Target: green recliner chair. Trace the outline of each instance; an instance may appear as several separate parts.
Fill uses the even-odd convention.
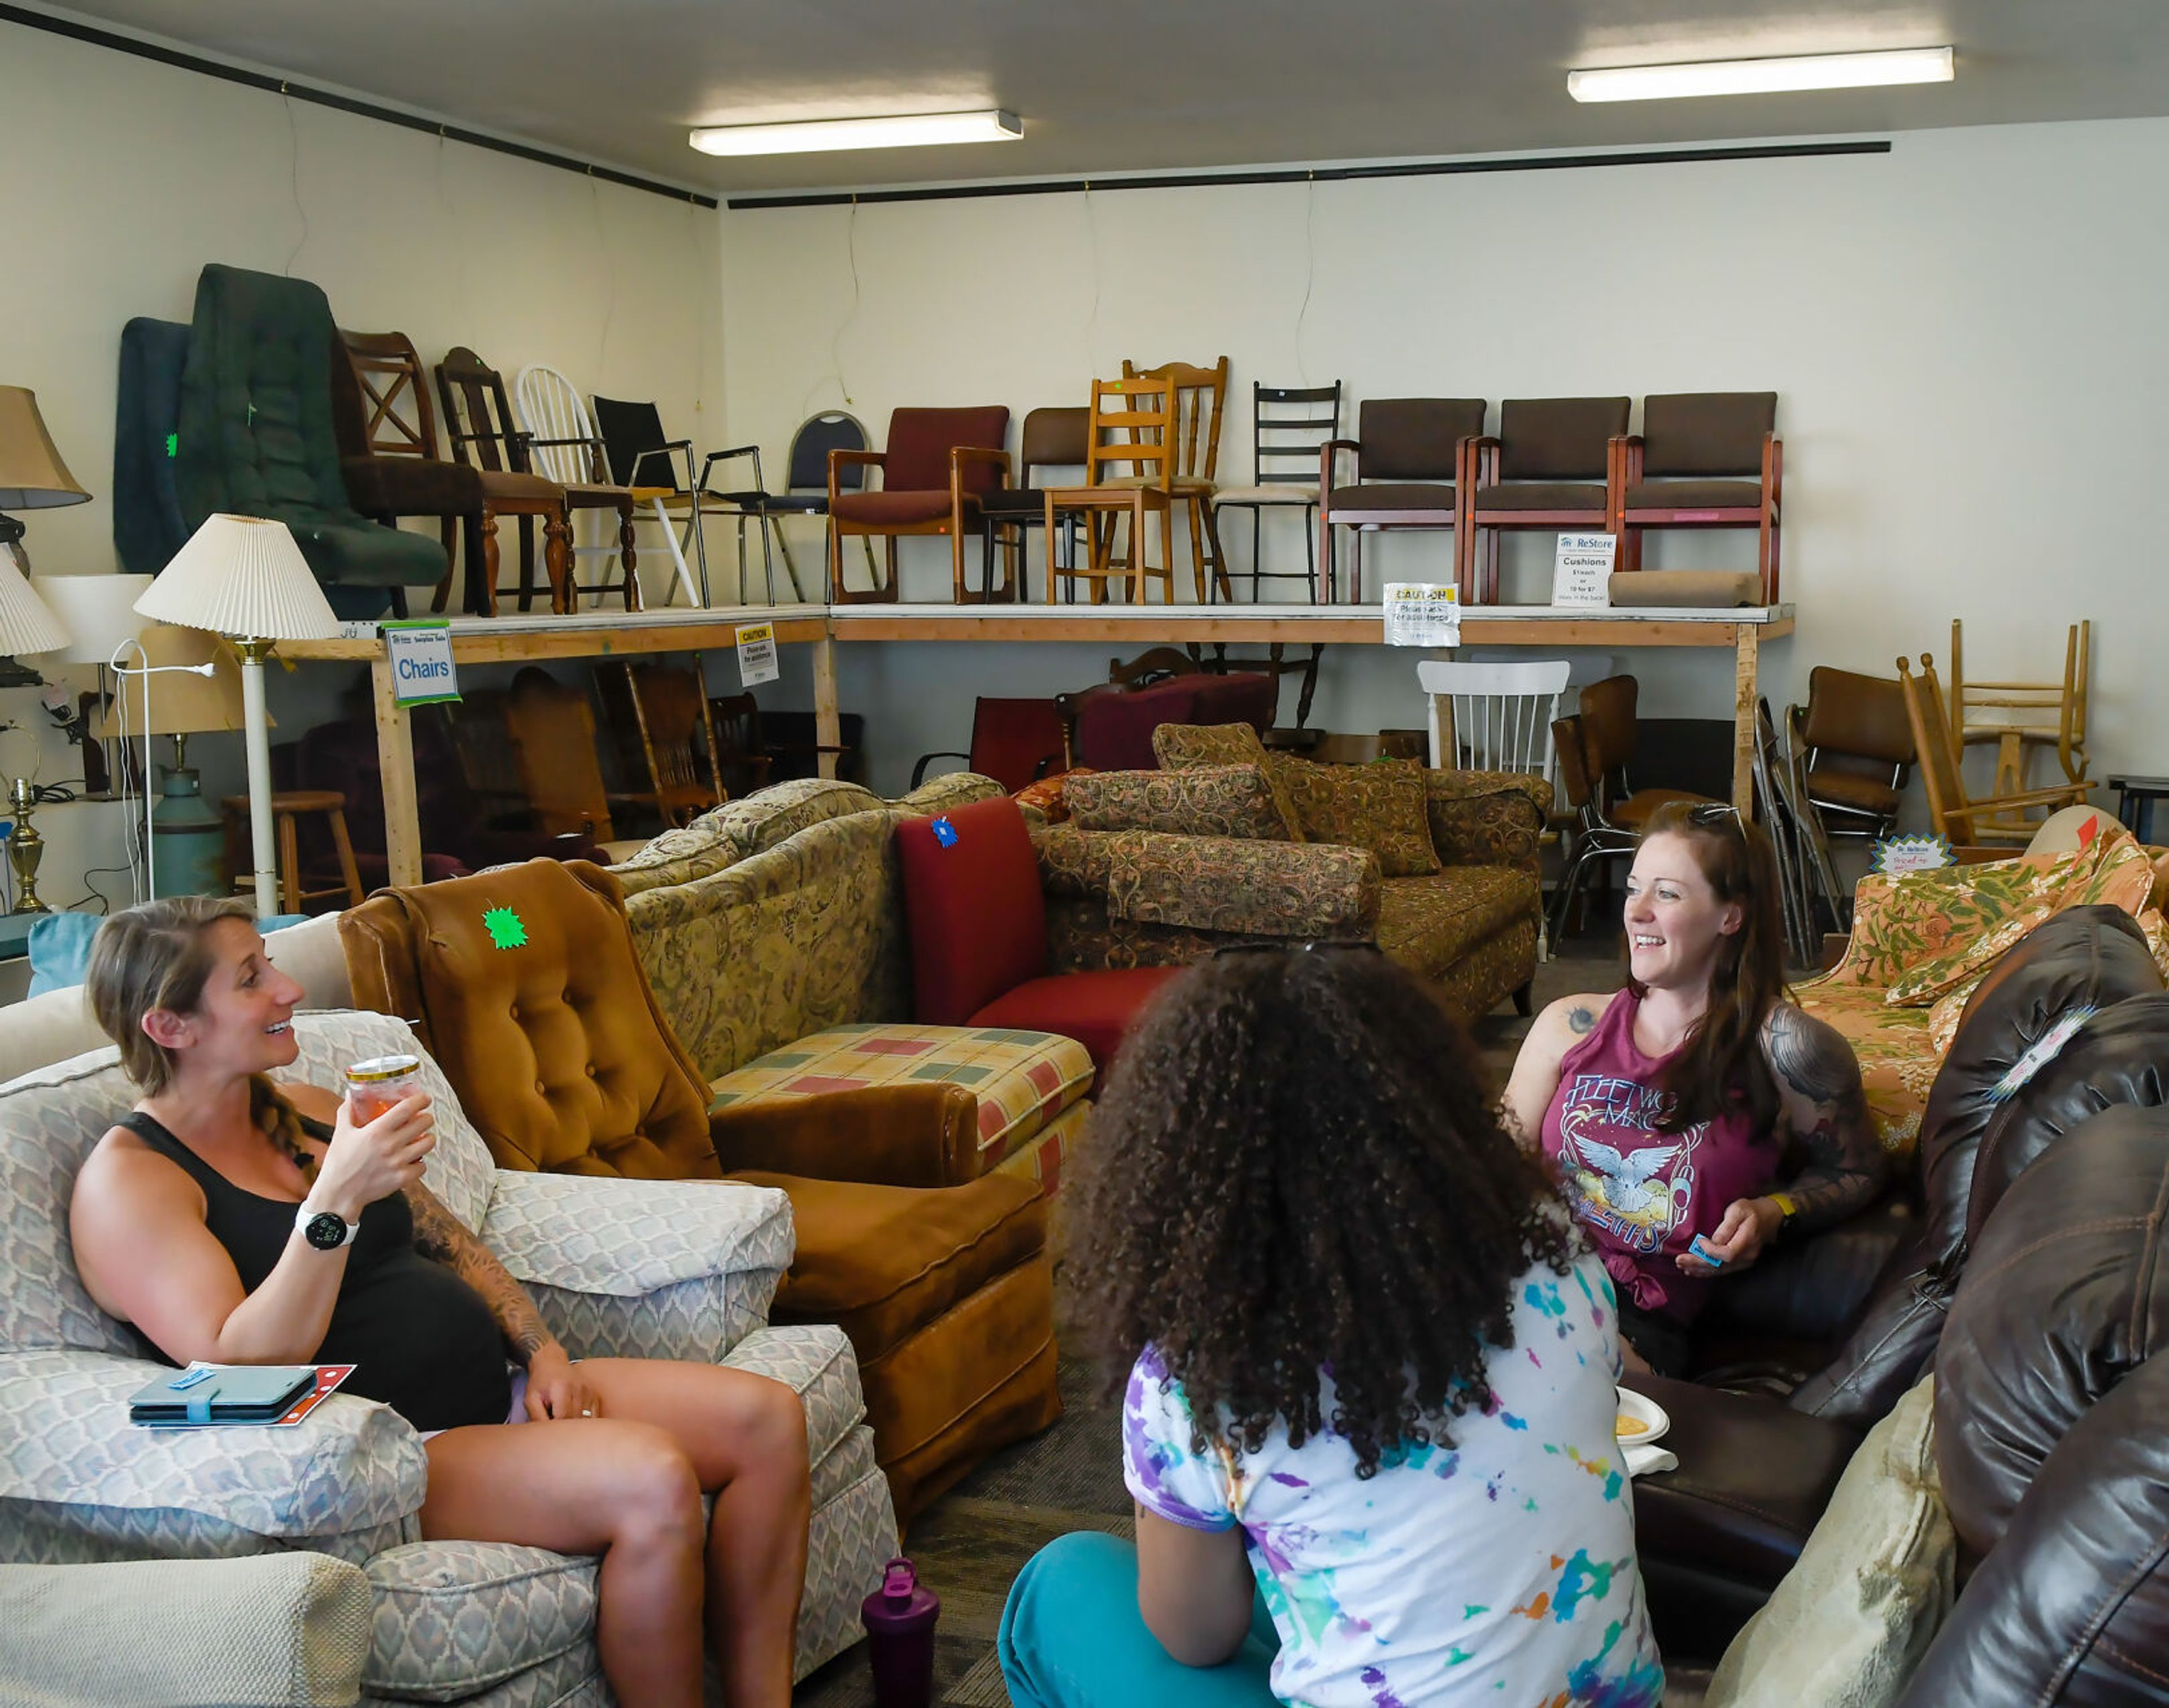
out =
[[[306,281],[211,263],[200,275],[187,363],[182,377],[176,471],[184,517],[192,529],[215,512],[277,519],[286,523],[336,612],[349,619],[379,615],[389,604],[403,611],[404,588],[434,586],[446,574],[446,555],[437,540],[373,523],[353,508],[343,476],[333,415],[331,363],[339,352],[333,315],[322,290]]]

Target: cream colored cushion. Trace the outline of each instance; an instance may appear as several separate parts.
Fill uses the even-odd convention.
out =
[[[1727,1649],[1704,1699],[1704,1708],[1878,1708],[1897,1700],[1953,1601],[1956,1541],[1939,1490],[1933,1453],[1932,1376],[1917,1384],[1863,1439],[1794,1567]]]
[[[1676,607],[1726,608],[1762,604],[1760,579],[1754,572],[1689,571],[1645,571],[1613,573],[1608,580],[1608,598],[1614,607]]]
[[[328,1555],[297,1550],[217,1560],[0,1567],[0,1628],[6,1631],[5,1700],[50,1708],[189,1708],[205,1704],[294,1705],[294,1708],[342,1708],[356,1701],[370,1636],[370,1588],[360,1568]]]
[[[2044,820],[2023,852],[2028,855],[2073,852],[2083,845],[2081,833],[2090,822],[2096,827],[2087,838],[2115,824],[2118,821],[2101,809],[2087,805],[2076,805],[2062,809]]]

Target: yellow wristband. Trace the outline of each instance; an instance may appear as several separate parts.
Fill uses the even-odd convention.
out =
[[[1799,1214],[1799,1207],[1796,1201],[1789,1194],[1777,1192],[1768,1195],[1771,1201],[1777,1205],[1784,1218],[1788,1221]]]

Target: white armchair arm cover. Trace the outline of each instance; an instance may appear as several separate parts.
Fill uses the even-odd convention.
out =
[[[125,1554],[211,1556],[260,1552],[266,1546],[304,1545],[358,1562],[397,1541],[413,1540],[426,1484],[427,1457],[418,1434],[396,1413],[379,1403],[336,1394],[292,1428],[253,1426],[164,1430],[138,1428],[127,1420],[129,1397],[168,1370],[162,1365],[85,1350],[63,1349],[0,1354],[0,1495],[8,1556],[17,1562],[78,1562]]]
[[[534,1297],[547,1323],[574,1356],[635,1356],[717,1362],[752,1330],[763,1326],[775,1288],[794,1252],[790,1202],[780,1190],[725,1181],[665,1182],[499,1171],[480,1231],[482,1239]]]

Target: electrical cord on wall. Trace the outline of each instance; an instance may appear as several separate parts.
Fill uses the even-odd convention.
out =
[[[1296,363],[1302,384],[1307,389],[1311,384],[1304,354],[1303,333],[1313,292],[1315,269],[1314,220],[1316,186],[1316,173],[1312,172],[1306,174],[1305,244],[1306,271],[1303,296],[1295,326],[1294,339]]]
[[[846,408],[853,407],[854,401],[845,377],[840,354],[840,340],[856,318],[861,308],[861,286],[855,248],[855,231],[859,209],[859,200],[855,194],[851,199],[847,216],[847,253],[852,286],[852,305],[831,336],[831,372],[815,382],[802,401],[801,415],[810,412],[813,399],[832,377]]]
[[[216,675],[216,660],[196,665],[150,665],[147,653],[136,638],[131,637],[118,643],[107,663],[121,679],[116,696],[121,716],[122,742],[125,742],[125,678],[131,676],[142,677],[142,730],[151,731],[150,676],[161,673],[192,673],[208,678]],[[138,849],[132,833],[129,836],[131,876],[136,878],[136,891],[147,900],[156,899],[151,859],[152,795],[150,788],[151,734],[143,735],[141,841]],[[135,779],[125,762],[121,769],[123,806],[132,831],[135,820],[128,805]],[[119,661],[131,646],[146,662],[139,666],[124,666]]]
[[[296,210],[301,222],[301,233],[286,259],[283,271],[285,276],[291,278],[293,265],[309,238],[311,228],[299,187],[299,149],[298,128],[288,87],[283,81],[280,85],[280,93],[290,133],[290,189]]]

